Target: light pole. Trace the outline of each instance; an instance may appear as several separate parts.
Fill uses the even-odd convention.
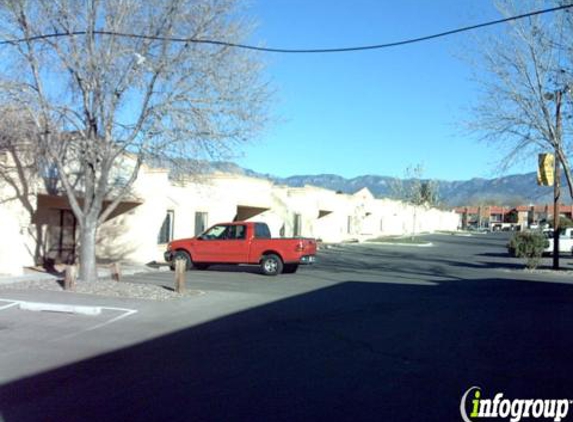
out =
[[[565,86],[564,88],[556,91],[554,95],[549,94],[549,99],[555,99],[556,104],[555,121],[555,133],[554,146],[555,150],[554,177],[554,211],[553,215],[554,219],[553,226],[554,230],[553,237],[554,241],[553,250],[553,270],[559,270],[559,241],[560,205],[560,184],[561,178],[560,157],[559,153],[561,149],[561,139],[562,133],[561,112],[562,94],[568,91],[569,87]]]

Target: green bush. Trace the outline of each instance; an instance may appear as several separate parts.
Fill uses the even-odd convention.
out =
[[[532,269],[536,268],[539,265],[544,249],[549,246],[549,242],[545,235],[541,232],[530,231],[532,232],[518,232],[513,236],[508,245],[508,249],[509,253],[515,256],[526,259],[526,264],[527,268]]]

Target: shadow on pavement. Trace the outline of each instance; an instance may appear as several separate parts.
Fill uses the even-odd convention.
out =
[[[461,396],[472,386],[481,386],[483,397],[493,397],[498,391],[511,398],[573,398],[573,370],[571,325],[573,286],[560,284],[484,279],[464,282],[447,282],[433,286],[417,286],[351,281],[241,312],[136,345],[30,377],[0,387],[0,419],[6,422],[119,420],[150,421],[452,421],[460,420],[459,409]]]

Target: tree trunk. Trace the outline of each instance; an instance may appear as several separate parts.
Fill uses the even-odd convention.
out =
[[[86,219],[80,232],[80,270],[79,279],[83,281],[94,282],[97,280],[96,253],[97,218],[92,219],[88,216]]]

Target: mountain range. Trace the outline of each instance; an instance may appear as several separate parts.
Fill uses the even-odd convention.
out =
[[[553,187],[538,186],[536,180],[536,172],[531,173],[511,175],[489,179],[481,178],[475,178],[464,181],[454,181],[432,180],[437,189],[440,204],[444,206],[490,205],[505,205],[509,206],[552,203],[553,199]],[[216,169],[223,171],[271,180],[276,183],[294,187],[301,187],[307,185],[312,185],[346,193],[353,193],[364,187],[368,188],[375,197],[381,198],[386,197],[393,198],[397,196],[392,186],[396,184],[397,179],[392,177],[376,175],[366,175],[353,178],[345,178],[341,176],[332,174],[306,175],[298,175],[282,178],[245,169],[233,163],[222,162],[215,165]],[[571,203],[566,186],[565,179],[562,181],[562,202]],[[412,183],[411,179],[402,181],[405,187]]]

